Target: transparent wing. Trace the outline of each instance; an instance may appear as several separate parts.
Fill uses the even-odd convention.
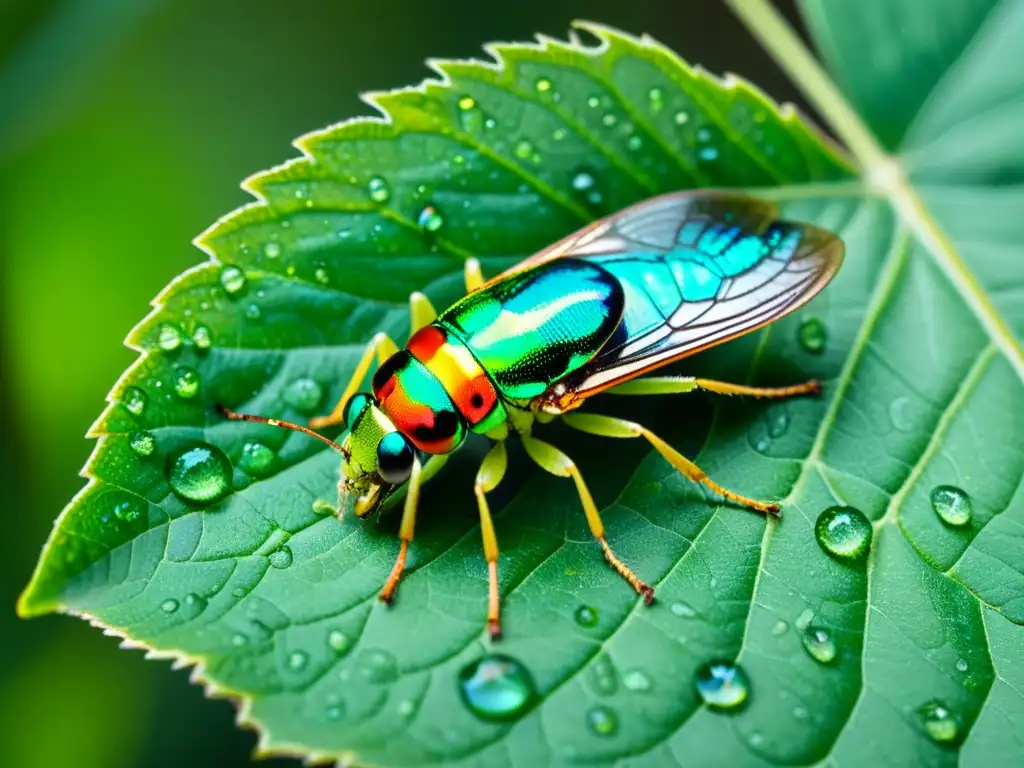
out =
[[[827,284],[842,263],[843,245],[837,236],[816,226],[777,220],[778,209],[762,200],[726,193],[698,192],[672,194],[652,199],[603,219],[515,266],[506,275],[554,258],[579,258],[595,262],[614,274],[626,291],[625,315],[615,335],[591,361],[564,382],[571,391],[587,396],[698,351],[762,327],[805,304]]]

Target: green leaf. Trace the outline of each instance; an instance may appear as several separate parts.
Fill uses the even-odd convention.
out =
[[[437,62],[444,80],[372,98],[389,119],[350,122],[299,139],[305,156],[247,181],[259,201],[221,220],[198,240],[214,259],[173,281],[128,341],[144,353],[118,384],[92,433],[100,439],[86,472],[91,482],[62,514],[19,608],[26,615],[61,609],[84,616],[158,653],[192,664],[212,692],[242,699],[241,721],[261,730],[261,750],[380,764],[714,763],[975,764],[1007,764],[1020,753],[1024,603],[1022,328],[1019,197],[1022,114],[1011,99],[1024,16],[1008,2],[987,13],[966,51],[962,24],[930,45],[901,47],[914,83],[845,65],[875,41],[855,37],[874,4],[821,5],[808,18],[844,32],[823,48],[868,120],[864,123],[767,3],[749,0],[736,8],[853,154],[847,161],[790,109],[779,111],[750,85],[691,69],[655,43],[591,26],[599,46],[551,41],[490,48],[499,64]],[[592,219],[659,192],[699,186],[755,188],[789,218],[815,222],[842,235],[849,255],[839,277],[805,312],[687,362],[683,369],[728,380],[788,384],[814,375],[827,383],[822,399],[766,403],[701,398],[601,398],[586,407],[648,423],[724,485],[756,497],[784,499],[781,524],[710,500],[642,444],[582,438],[552,425],[546,433],[582,467],[618,553],[657,588],[659,602],[649,609],[601,562],[570,482],[532,472],[515,454],[497,521],[506,637],[493,648],[522,662],[537,685],[536,705],[514,723],[481,722],[459,701],[458,671],[491,649],[484,629],[486,577],[470,482],[479,456],[471,449],[425,491],[408,573],[390,609],[374,599],[397,553],[394,515],[375,525],[318,516],[313,502],[333,498],[339,459],[308,438],[259,425],[224,423],[209,408],[215,403],[300,422],[333,406],[367,340],[378,330],[405,337],[407,293],[423,289],[439,307],[459,296],[463,258],[478,254],[489,275]],[[168,488],[166,461],[195,440],[219,446],[234,463],[233,494],[204,510],[186,506]],[[828,557],[814,538],[818,513],[835,504],[855,506],[875,523],[868,560],[853,564]],[[752,682],[747,707],[729,716],[699,705],[695,671],[713,659],[739,660]],[[932,489],[946,484],[969,493],[974,519],[961,529],[944,525],[931,506]],[[958,731],[949,745],[930,740],[918,711],[937,700],[951,713]],[[830,663],[816,662],[801,640],[809,626],[828,629],[839,650]],[[799,327],[813,315],[828,331],[823,353],[801,347]],[[183,366],[198,371],[199,393],[186,400],[174,394]],[[244,444],[258,442],[274,451],[270,465],[246,463]],[[130,447],[139,429],[155,435],[154,453],[142,457]],[[890,116],[873,117],[868,99],[901,101]],[[443,217],[435,233],[417,224],[429,204]],[[592,607],[597,621],[576,621],[582,606]]]

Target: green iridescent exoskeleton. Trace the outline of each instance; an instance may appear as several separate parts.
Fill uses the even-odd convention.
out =
[[[624,287],[614,276],[600,266],[576,259],[567,258],[542,264],[499,281],[467,296],[441,315],[437,321],[462,341],[494,382],[503,397],[513,400],[526,400],[542,394],[552,385],[590,361],[612,336],[621,321],[625,305]]]
[[[398,584],[413,535],[419,490],[470,433],[482,433],[496,441],[480,467],[475,486],[489,581],[488,626],[493,637],[499,635],[498,546],[486,497],[502,480],[506,468],[505,437],[517,432],[528,454],[544,471],[574,480],[589,527],[609,564],[649,603],[654,592],[617,557],[606,540],[599,512],[575,463],[561,451],[533,435],[534,423],[560,418],[571,428],[609,438],[643,438],[681,473],[728,500],[763,512],[778,513],[778,504],[751,499],[724,488],[646,427],[629,421],[575,410],[601,391],[634,395],[690,392],[696,388],[724,394],[782,397],[818,392],[815,380],[788,387],[762,388],[689,377],[638,377],[653,369],[769,324],[811,300],[836,273],[842,260],[843,244],[834,234],[809,225],[778,220],[775,207],[751,197],[697,191],[657,197],[595,222],[485,283],[476,260],[466,262],[467,296],[438,316],[422,294],[411,296],[412,334],[404,350],[381,334],[371,341],[333,414],[310,421],[313,429],[344,423],[351,431],[337,448],[343,455],[341,496],[354,499],[356,515],[368,515],[387,500],[404,499],[398,558],[380,596],[389,601]],[[371,394],[355,394],[376,356],[379,362]],[[228,413],[234,419],[260,419]]]

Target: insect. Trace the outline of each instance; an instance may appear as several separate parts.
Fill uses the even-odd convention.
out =
[[[229,419],[262,422],[311,434],[342,453],[340,498],[349,499],[357,516],[366,518],[391,496],[404,492],[399,552],[379,597],[389,603],[399,583],[413,536],[420,490],[471,432],[488,436],[494,443],[480,465],[474,487],[489,578],[487,628],[495,639],[501,634],[498,576],[499,549],[487,499],[506,472],[505,440],[515,432],[533,461],[550,474],[573,479],[589,526],[608,564],[650,604],[654,591],[614,553],[584,478],[570,457],[533,434],[533,426],[558,418],[582,432],[613,438],[644,438],[682,474],[732,502],[775,515],[779,505],[748,498],[718,485],[693,463],[643,425],[576,409],[600,392],[637,395],[698,391],[776,398],[819,392],[817,381],[776,388],[762,388],[684,376],[636,377],[693,353],[750,332],[784,316],[812,299],[839,270],[844,248],[838,236],[814,226],[778,220],[778,211],[770,203],[744,196],[703,191],[668,194],[643,202],[591,224],[486,282],[476,259],[465,261],[466,296],[438,316],[424,294],[410,296],[411,335],[404,350],[382,333],[371,339],[333,413],[310,420],[309,427],[221,409]],[[314,431],[340,424],[348,429],[340,445]],[[370,393],[358,392],[375,358],[378,362]]]

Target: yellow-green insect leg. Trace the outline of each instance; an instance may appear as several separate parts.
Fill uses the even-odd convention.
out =
[[[591,533],[598,541],[608,564],[634,588],[644,599],[645,603],[650,604],[653,600],[654,592],[653,588],[641,580],[614,552],[606,540],[605,529],[598,510],[579,470],[575,464],[567,455],[548,443],[527,436],[522,438],[524,448],[533,461],[544,470],[561,477],[571,477],[575,483]]]
[[[435,320],[437,316],[437,312],[428,298],[423,293],[415,292],[409,296],[410,314],[410,335],[414,334],[421,329]]]
[[[780,398],[808,394],[816,394],[820,392],[820,383],[816,380],[810,380],[801,384],[783,387],[753,387],[700,378],[675,376],[645,377],[625,382],[607,391],[608,394],[627,395],[654,395],[687,393],[698,389],[725,395],[743,395],[767,398]]]
[[[480,263],[476,258],[469,258],[464,263],[464,277],[466,290],[467,294],[472,293],[484,285],[485,281],[482,271]]]
[[[474,488],[479,510],[484,553],[488,568],[489,593],[488,606],[488,629],[491,637],[495,639],[501,637],[500,606],[497,565],[499,554],[499,548],[486,495],[499,485],[505,474],[507,466],[507,455],[504,442],[499,440],[491,449],[482,462],[476,477]]]
[[[370,340],[361,357],[346,388],[330,414],[326,416],[316,417],[310,420],[309,425],[311,429],[319,429],[343,423],[344,407],[348,401],[360,388],[375,356],[379,365],[398,351],[398,347],[390,337],[383,333],[378,333]]]
[[[576,429],[591,434],[615,438],[632,438],[643,437],[673,466],[691,481],[701,484],[730,501],[765,513],[778,514],[780,506],[776,503],[760,501],[746,497],[724,488],[711,480],[705,472],[663,440],[641,425],[626,420],[600,415],[574,412],[563,416],[564,423]]]
[[[405,568],[408,547],[413,538],[421,484],[422,467],[418,459],[414,459],[411,475],[407,483],[402,518],[399,531],[400,549],[394,565],[379,595],[382,601],[390,603]]]

